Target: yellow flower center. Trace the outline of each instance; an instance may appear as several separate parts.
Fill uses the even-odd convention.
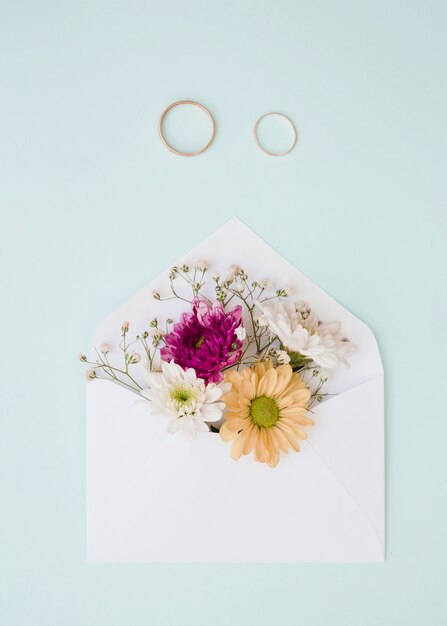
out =
[[[250,415],[253,422],[262,428],[268,428],[273,426],[277,421],[279,417],[279,409],[274,399],[264,396],[260,396],[253,400],[250,407]]]
[[[179,385],[172,390],[170,395],[172,400],[182,406],[186,404],[191,404],[193,400],[195,400],[197,396],[196,392],[192,389],[185,386]]]
[[[196,348],[200,348],[204,341],[205,341],[205,337],[203,336],[202,336],[195,342],[194,347]]]

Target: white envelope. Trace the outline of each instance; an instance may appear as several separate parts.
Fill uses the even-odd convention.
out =
[[[338,393],[313,409],[315,426],[307,429],[308,439],[301,443],[301,452],[282,455],[278,467],[270,468],[248,456],[236,462],[230,458],[230,445],[221,441],[218,433],[200,433],[196,442],[188,442],[181,433],[173,435],[166,433],[167,418],[150,414],[149,407],[130,390],[103,379],[87,384],[87,559],[92,562],[376,562],[384,560],[384,426],[383,371],[378,347],[370,329],[278,254],[238,219],[233,219],[176,264],[204,259],[223,271],[234,262],[243,267],[251,277],[272,279],[276,286],[294,285],[297,300],[306,300],[324,321],[341,320],[344,334],[359,348],[350,358],[351,368],[330,370],[327,391]],[[156,302],[151,297],[152,290],[167,291],[169,269],[109,316],[99,327],[93,342],[116,344],[121,323],[126,320],[135,334],[146,327],[153,316],[178,318],[185,305],[178,301]]]

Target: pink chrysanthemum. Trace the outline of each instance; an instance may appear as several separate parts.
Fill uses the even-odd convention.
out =
[[[197,296],[192,302],[192,313],[184,312],[179,322],[175,324],[172,331],[164,336],[166,346],[161,349],[161,356],[164,361],[173,361],[184,369],[193,368],[196,372],[197,377],[202,378],[207,382],[220,382],[223,378],[222,369],[235,364],[241,356],[242,342],[237,338],[236,330],[242,325],[242,306],[236,306],[231,312],[225,312],[222,304],[217,302],[212,305]]]

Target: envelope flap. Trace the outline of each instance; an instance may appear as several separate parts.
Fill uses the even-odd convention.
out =
[[[307,443],[319,456],[328,469],[355,501],[370,521],[384,546],[384,498],[383,494],[384,476],[384,463],[383,376],[381,375],[350,390],[344,392],[317,406],[315,412],[316,427],[309,431]]]
[[[369,327],[346,309],[272,248],[239,219],[233,218],[182,258],[174,261],[172,265],[180,265],[184,262],[192,263],[203,258],[209,263],[210,267],[225,273],[231,264],[237,263],[247,271],[250,276],[259,280],[265,278],[271,279],[277,287],[288,285],[294,287],[293,299],[306,301],[316,310],[323,321],[341,320],[344,334],[358,347],[356,353],[349,357],[351,365],[349,369],[340,367],[332,370],[326,388],[328,392],[340,392],[354,387],[383,373],[381,359],[376,340]],[[151,297],[154,289],[166,297],[170,270],[167,269],[117,309],[100,324],[94,338],[94,344],[106,342],[116,346],[116,337],[123,320],[129,320],[135,335],[147,328],[148,321],[152,318],[165,319],[169,318],[178,319],[185,308],[185,303],[178,300],[156,301]],[[209,279],[209,295],[213,294],[213,281]]]

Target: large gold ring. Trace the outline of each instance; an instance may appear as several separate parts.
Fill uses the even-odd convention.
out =
[[[209,147],[213,140],[215,133],[215,125],[213,117],[206,107],[199,103],[191,100],[180,100],[182,101],[177,101],[169,105],[162,113],[159,120],[158,129],[160,138],[165,147],[173,153],[180,156],[190,157],[198,155],[205,151]],[[192,152],[185,152],[176,149],[167,142],[163,133],[163,122],[168,112],[175,107],[183,105],[193,105],[205,112],[209,119],[211,124],[211,132],[209,140],[204,146],[197,150]]]

